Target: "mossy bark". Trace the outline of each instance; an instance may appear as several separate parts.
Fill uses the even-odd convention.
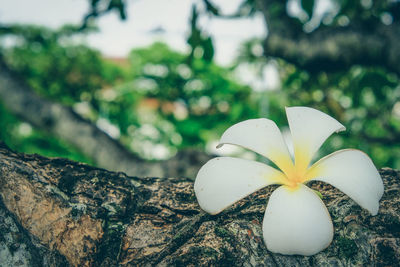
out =
[[[129,177],[122,173],[112,172],[64,159],[14,153],[4,146],[0,146],[0,266],[115,266],[119,265],[136,266],[196,266],[201,265],[236,266],[394,266],[400,262],[400,172],[390,169],[382,169],[381,174],[386,185],[378,216],[372,216],[339,191],[326,184],[314,183],[311,188],[321,191],[335,226],[334,240],[326,250],[312,257],[286,256],[269,252],[263,243],[261,225],[268,197],[275,187],[269,187],[251,195],[220,214],[212,216],[202,212],[196,201],[191,180],[183,178],[147,178]]]

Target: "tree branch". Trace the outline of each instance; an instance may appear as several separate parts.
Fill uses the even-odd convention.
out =
[[[124,0],[89,0],[90,4],[90,9],[88,13],[84,16],[81,26],[77,28],[77,32],[82,31],[88,28],[90,20],[93,19],[97,18],[106,14],[113,10],[115,10],[119,13],[121,21],[126,19],[126,10],[125,12],[126,5],[126,1]]]
[[[257,8],[263,13],[268,27],[268,35],[264,43],[264,52],[266,56],[276,57],[281,58],[300,67],[308,70],[312,72],[325,71],[342,70],[356,64],[368,66],[382,66],[400,75],[400,50],[398,45],[400,41],[400,22],[394,21],[391,25],[377,24],[372,27],[363,27],[354,23],[344,27],[335,26],[321,27],[310,33],[306,33],[300,29],[293,23],[293,19],[288,18],[287,14],[279,13],[280,17],[273,13],[278,5],[283,9],[286,1],[281,1],[257,0]]]
[[[286,256],[268,252],[263,242],[261,225],[266,206],[266,199],[275,188],[269,187],[247,197],[219,215],[211,216],[200,210],[194,194],[192,181],[184,179],[136,178],[59,158],[51,159],[35,155],[16,154],[0,144],[0,216],[0,238],[0,259],[2,266],[14,266],[23,262],[29,266],[199,266],[367,266],[373,263],[377,266],[389,266],[400,261],[400,219],[399,215],[400,199],[400,172],[389,169],[380,170],[386,188],[378,215],[372,216],[339,191],[325,184],[315,183],[311,187],[321,192],[335,225],[334,242],[325,250],[312,257]]]
[[[141,159],[130,152],[117,141],[113,139],[98,128],[91,122],[84,119],[70,108],[57,103],[54,103],[40,97],[25,83],[11,71],[0,58],[0,99],[3,103],[10,111],[36,127],[70,143],[77,148],[84,154],[93,160],[97,166],[114,171],[121,171],[130,175],[141,176],[155,176],[159,177],[172,176],[182,176],[194,178],[200,166],[206,162],[210,157],[204,153],[191,150],[181,152],[175,157],[169,160],[161,161],[148,162]]]

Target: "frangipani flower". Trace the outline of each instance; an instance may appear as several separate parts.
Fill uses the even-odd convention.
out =
[[[202,209],[211,214],[217,214],[237,201],[266,186],[273,184],[281,185],[270,195],[263,221],[263,235],[266,246],[270,251],[285,254],[313,255],[325,249],[331,242],[333,238],[333,225],[327,209],[319,196],[311,189],[305,185],[308,181],[317,180],[331,184],[347,195],[373,215],[378,213],[379,201],[383,194],[383,182],[371,159],[364,153],[358,150],[348,149],[337,151],[323,158],[310,166],[313,156],[328,137],[334,132],[344,131],[345,127],[333,118],[315,109],[304,107],[289,107],[286,111],[293,142],[294,157],[293,161],[280,131],[273,121],[266,119],[253,119],[244,121],[232,126],[225,131],[220,141],[219,147],[225,144],[234,144],[254,151],[270,159],[280,170],[258,162],[243,159],[228,157],[217,157],[206,163],[200,170],[196,178],[194,186],[195,194]]]

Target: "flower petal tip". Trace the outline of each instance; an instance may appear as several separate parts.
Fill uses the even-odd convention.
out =
[[[194,185],[194,189],[196,197],[201,208],[205,211],[211,214],[216,214],[248,195],[268,185],[275,183],[275,178],[281,173],[278,171],[262,163],[243,159],[228,157],[218,157],[208,161],[206,164],[201,167],[196,177]]]
[[[342,125],[341,126],[341,127],[337,129],[335,133],[337,133],[341,132],[346,131],[346,127]]]
[[[299,255],[310,256],[318,253],[328,247],[333,238],[333,225],[329,214],[325,206],[319,197],[308,187],[301,185],[298,190],[292,191],[282,186],[275,190],[270,197],[264,218],[263,225],[263,234],[264,240],[268,249],[273,252],[288,255]]]
[[[377,201],[375,206],[371,208],[367,209],[372,216],[376,216],[378,214],[379,210],[379,201]]]
[[[340,190],[351,198],[362,207],[368,210],[373,215],[377,215],[379,208],[379,203],[384,191],[384,187],[382,179],[378,171],[369,156],[360,150],[350,149],[346,149],[337,151],[323,158],[314,164],[314,170],[319,169],[320,171],[317,176],[311,180],[317,180],[329,183]]]

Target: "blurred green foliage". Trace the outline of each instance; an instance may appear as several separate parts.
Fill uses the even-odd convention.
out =
[[[32,36],[21,40],[11,47],[2,49],[9,66],[29,83],[37,93],[47,98],[72,107],[79,113],[122,142],[127,147],[145,158],[165,158],[172,155],[178,149],[186,147],[204,148],[209,140],[216,140],[225,129],[235,122],[257,116],[256,100],[252,98],[251,89],[236,82],[230,69],[218,66],[208,58],[204,58],[202,53],[190,56],[174,51],[163,43],[156,43],[148,47],[133,50],[125,64],[115,64],[112,59],[105,59],[96,51],[85,46],[59,40],[49,29],[33,29],[38,33],[44,34],[39,41],[32,41]],[[15,128],[27,127],[26,123],[19,121],[3,109],[1,121],[6,125],[2,129],[2,137],[13,149],[30,152],[36,151],[41,154],[67,156],[77,160],[86,160],[72,149],[32,128],[28,133],[19,133]],[[54,145],[54,152],[50,149]]]
[[[27,123],[14,116],[0,104],[0,140],[6,143],[13,150],[32,154],[35,153],[52,157],[66,157],[78,161],[93,164],[92,160],[86,157],[80,152],[72,147],[68,144],[42,131],[37,130]]]
[[[275,121],[282,130],[288,129],[284,107],[297,105],[314,107],[333,116],[346,126],[347,131],[333,136],[325,143],[320,152],[321,156],[343,148],[358,148],[370,155],[378,167],[388,166],[400,169],[400,81],[397,75],[378,67],[363,67],[355,65],[350,69],[336,72],[319,72],[311,73],[296,67],[282,60],[273,60],[280,73],[281,88],[274,90],[255,91],[237,81],[234,73],[243,65],[250,66],[262,79],[264,68],[273,61],[260,53],[261,40],[252,40],[244,44],[235,64],[228,68],[219,66],[213,62],[214,51],[212,39],[199,28],[197,21],[199,15],[197,9],[193,7],[188,40],[191,49],[188,54],[179,53],[161,42],[150,46],[132,50],[128,58],[121,61],[103,58],[99,52],[83,45],[76,45],[68,35],[64,36],[58,31],[30,26],[16,34],[16,40],[12,46],[0,48],[9,66],[18,73],[42,96],[69,106],[119,140],[129,149],[148,159],[169,157],[179,149],[189,147],[205,148],[211,142],[218,139],[224,130],[234,123],[250,118],[267,117]],[[44,155],[69,157],[80,161],[91,162],[75,149],[21,121],[0,106],[0,138],[14,149],[27,152],[36,152]],[[361,19],[373,24],[381,19],[382,12],[388,11],[384,1],[371,1],[372,7],[366,8],[367,1],[338,1],[335,15],[325,14],[321,19],[326,27],[343,23],[344,19]],[[297,21],[300,30],[312,18],[316,1],[302,0],[300,4],[307,16]],[[241,5],[236,13],[228,17],[248,16],[254,14],[254,1],[248,0]],[[223,16],[218,8],[209,1],[204,0],[208,11],[215,15]],[[286,11],[277,5],[276,13]],[[328,24],[323,21],[328,16],[332,18]],[[94,8],[99,1],[92,1]],[[397,16],[398,10],[391,10]]]
[[[347,71],[330,74],[324,72],[313,74],[297,70],[293,66],[289,66],[286,73],[287,77],[284,81],[284,86],[289,105],[304,105],[314,107],[333,116],[346,126],[347,131],[333,136],[322,149],[323,153],[346,147],[361,149],[372,157],[378,166],[389,166],[400,167],[400,148],[399,144],[400,122],[399,104],[398,100],[400,95],[398,77],[378,68],[368,68],[356,66]]]
[[[21,75],[36,92],[50,99],[69,105],[80,101],[82,96],[87,95],[92,95],[104,86],[117,83],[124,78],[124,72],[119,68],[103,60],[99,52],[84,45],[76,45],[67,37],[60,37],[60,31],[52,31],[46,28],[33,26],[28,26],[25,34],[17,38],[15,44],[11,48],[5,49],[3,53],[10,67]]]
[[[257,109],[251,108],[257,104],[251,97],[251,89],[235,82],[230,71],[202,58],[194,58],[188,61],[187,56],[174,51],[164,44],[156,43],[147,48],[133,50],[130,56],[130,60],[132,68],[132,79],[138,82],[134,88],[143,92],[147,98],[152,98],[156,100],[155,110],[158,117],[170,123],[180,137],[181,141],[173,144],[179,148],[191,146],[204,146],[209,139],[217,139],[221,132],[234,122],[251,117],[257,116]]]
[[[359,149],[371,156],[377,166],[381,167],[388,166],[400,169],[400,80],[397,75],[382,68],[376,67],[365,67],[354,65],[351,69],[337,72],[327,72],[323,71],[312,73],[300,69],[280,59],[277,65],[282,83],[281,90],[268,91],[261,93],[268,101],[268,110],[260,115],[269,117],[279,125],[287,125],[284,106],[307,106],[315,108],[333,116],[346,126],[346,131],[336,134],[329,138],[319,151],[321,157],[338,149],[351,148]],[[250,63],[262,71],[270,61],[264,57],[260,57],[254,54],[254,47],[260,46],[262,40],[251,40],[243,45],[237,64]]]

